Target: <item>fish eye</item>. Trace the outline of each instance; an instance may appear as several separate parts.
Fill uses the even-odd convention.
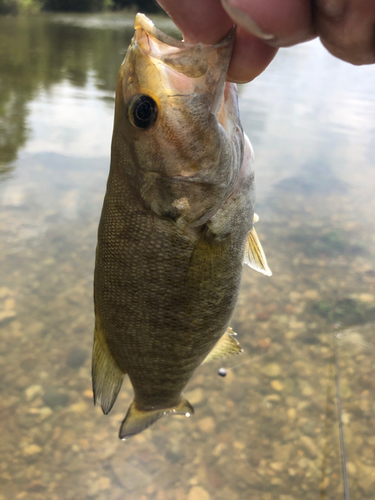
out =
[[[154,99],[147,95],[136,95],[131,101],[128,107],[128,117],[132,125],[140,129],[145,130],[151,128],[155,124],[158,114],[158,108],[156,103]]]

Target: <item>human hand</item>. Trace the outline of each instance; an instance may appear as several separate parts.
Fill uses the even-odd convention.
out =
[[[217,43],[232,27],[233,23],[237,24],[237,36],[230,66],[228,70],[228,80],[244,83],[252,80],[264,70],[276,55],[278,47],[285,47],[304,42],[319,36],[323,44],[334,56],[356,65],[375,63],[375,0],[220,0],[158,0],[163,9],[167,12],[183,34],[185,40],[194,43],[200,42],[210,44]]]

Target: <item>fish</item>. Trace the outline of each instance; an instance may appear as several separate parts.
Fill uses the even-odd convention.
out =
[[[236,85],[225,80],[235,38],[235,27],[217,45],[190,44],[163,33],[144,14],[137,14],[134,23],[135,33],[120,68],[116,91],[110,170],[98,231],[94,277],[95,324],[92,367],[94,401],[107,415],[115,402],[125,375],[129,376],[134,392],[134,398],[120,427],[119,438],[125,439],[141,432],[164,415],[192,415],[195,411],[183,394],[183,390],[197,368],[205,361],[243,352],[229,323],[238,298],[243,262],[266,275],[271,273],[255,230],[253,149],[241,126]]]

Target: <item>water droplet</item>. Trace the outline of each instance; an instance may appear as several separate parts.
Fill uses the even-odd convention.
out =
[[[185,415],[186,417],[190,417],[190,413],[186,413]]]

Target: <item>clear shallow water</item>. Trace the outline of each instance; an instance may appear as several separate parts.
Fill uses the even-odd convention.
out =
[[[72,16],[0,18],[0,384],[1,390],[0,499],[97,499],[166,500],[249,499],[259,500],[342,499],[343,489],[332,356],[331,323],[340,321],[343,336],[337,340],[346,445],[351,499],[375,498],[374,336],[375,254],[374,215],[375,66],[354,68],[329,56],[317,41],[283,51],[260,78],[239,90],[242,120],[256,152],[258,231],[274,275],[269,279],[245,268],[241,293],[232,324],[246,353],[239,357],[202,366],[190,381],[186,395],[197,411],[192,418],[163,419],[140,435],[124,443],[117,440],[118,427],[131,400],[131,386],[127,380],[116,405],[108,417],[92,406],[90,363],[93,324],[92,279],[97,226],[108,171],[115,84],[119,66],[133,31],[130,16]],[[220,365],[229,369],[226,378],[216,376]],[[162,18],[155,23],[164,30],[169,23]]]

